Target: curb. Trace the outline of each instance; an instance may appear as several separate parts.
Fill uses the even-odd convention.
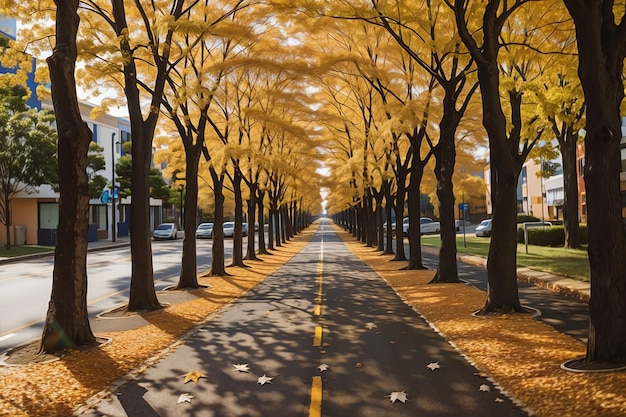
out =
[[[32,259],[37,259],[46,257],[50,257],[54,256],[54,250],[43,252],[33,254],[17,256],[5,258],[0,259],[0,264],[6,264],[15,263]],[[87,252],[91,252],[107,250],[121,248],[130,246],[130,242],[126,242],[122,243],[118,243],[92,247],[87,249]]]
[[[588,303],[590,299],[590,295],[589,284],[576,280],[525,267],[517,268],[517,276],[518,280],[539,287],[562,294],[569,296],[578,300],[578,301]],[[487,259],[483,257],[474,255],[457,254],[457,260],[467,264],[477,266],[482,268],[486,268]],[[575,286],[565,285],[561,282],[571,280]],[[580,288],[574,286],[587,287],[586,289]]]

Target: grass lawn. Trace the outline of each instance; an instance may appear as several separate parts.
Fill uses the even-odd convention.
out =
[[[528,255],[526,252],[526,246],[523,244],[518,244],[517,253],[517,265],[545,271],[559,275],[582,280],[583,281],[589,281],[590,273],[587,253],[586,249],[578,250],[550,247],[545,247],[532,245],[528,245]],[[489,248],[490,238],[481,237],[477,237],[472,234],[465,237],[465,245],[463,235],[457,235],[457,252],[487,257]],[[427,236],[422,236],[422,245],[439,247],[440,243],[439,235],[429,235]]]
[[[45,252],[50,252],[54,251],[54,247],[40,246],[32,246],[11,246],[11,248],[7,250],[6,246],[0,246],[0,258],[6,258],[18,256],[27,255]]]

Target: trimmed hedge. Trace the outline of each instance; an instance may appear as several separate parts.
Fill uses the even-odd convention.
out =
[[[546,246],[557,247],[564,246],[565,241],[564,226],[552,226],[550,227],[534,227],[528,229],[528,244],[540,246]],[[586,225],[581,224],[579,227],[579,240],[581,244],[588,244],[588,233]],[[523,225],[518,228],[517,237],[517,243],[524,243],[524,230]]]
[[[517,214],[517,223],[532,222],[537,222],[542,220],[538,218],[531,215],[525,214]]]

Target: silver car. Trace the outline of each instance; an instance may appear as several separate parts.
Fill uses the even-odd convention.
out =
[[[204,238],[211,239],[212,237],[213,228],[214,224],[212,223],[202,223],[197,227],[196,234],[196,238]]]
[[[225,222],[224,224],[223,222],[224,237],[234,237],[235,222]],[[248,232],[248,227],[247,223],[242,223],[242,227],[243,237],[247,236]]]
[[[153,233],[153,237],[155,240],[168,239],[172,240],[177,239],[177,226],[173,223],[163,223],[159,225],[156,228]]]
[[[492,219],[488,219],[481,221],[481,223],[476,227],[475,232],[476,236],[479,237],[487,237],[491,236],[492,226]]]

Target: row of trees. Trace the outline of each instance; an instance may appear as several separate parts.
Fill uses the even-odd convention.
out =
[[[418,247],[419,190],[426,160],[434,158],[442,237],[436,282],[457,282],[453,219],[455,204],[453,183],[459,139],[482,136],[471,119],[480,113],[489,146],[491,176],[489,180],[494,211],[493,230],[487,266],[489,287],[483,313],[498,311],[524,311],[517,294],[515,229],[517,207],[516,190],[522,165],[536,147],[556,137],[563,159],[566,195],[565,209],[566,246],[578,247],[578,229],[575,155],[579,129],[586,125],[585,146],[587,151],[586,184],[604,196],[595,200],[589,193],[587,203],[594,205],[596,218],[589,210],[590,247],[589,254],[592,273],[590,332],[586,362],[623,361],[626,354],[624,341],[624,260],[619,193],[620,106],[623,98],[624,10],[607,1],[590,4],[582,1],[490,1],[477,7],[472,1],[372,2],[356,5],[352,2],[307,2],[308,9],[331,23],[324,27],[345,25],[333,38],[346,51],[345,64],[351,69],[341,71],[341,79],[348,87],[327,102],[339,109],[341,123],[332,130],[341,137],[339,147],[343,152],[339,165],[333,211],[351,210],[357,213],[343,214],[362,226],[357,233],[370,245],[373,213],[383,207],[379,198],[373,205],[372,197],[385,192],[386,181],[394,182],[395,198],[387,194],[386,205],[394,204],[397,219],[402,218],[405,189],[409,189],[410,268],[420,267]],[[398,259],[402,259],[401,229],[397,226]],[[354,114],[344,118],[346,104]],[[378,215],[378,235],[381,240],[381,221]],[[474,99],[482,110],[473,109]]]
[[[470,160],[485,136],[489,148],[494,222],[488,262],[488,293],[483,311],[523,311],[517,294],[515,229],[517,184],[522,165],[536,146],[557,137],[562,155],[567,190],[565,212],[569,246],[576,246],[576,208],[572,194],[575,147],[581,125],[585,127],[586,167],[592,284],[591,317],[587,361],[620,361],[626,356],[625,265],[619,194],[620,107],[623,97],[624,11],[608,1],[589,3],[582,0],[449,1],[445,0],[352,2],[348,1],[207,2],[175,0],[166,4],[125,4],[120,0],[83,2],[81,31],[75,14],[59,14],[62,5],[77,3],[59,1],[57,17],[75,19],[66,27],[57,26],[55,55],[70,51],[70,61],[80,55],[87,63],[81,73],[81,80],[105,79],[124,90],[131,123],[132,155],[131,290],[129,310],[160,308],[154,292],[148,214],[149,188],[148,179],[155,131],[164,149],[159,158],[183,176],[186,189],[186,224],[194,224],[200,177],[212,190],[216,223],[222,215],[226,178],[235,198],[235,217],[240,220],[245,198],[250,202],[249,219],[255,205],[267,201],[274,214],[294,205],[304,212],[319,203],[319,196],[309,193],[316,186],[317,152],[323,153],[333,174],[325,185],[331,190],[330,211],[352,210],[362,225],[373,224],[383,207],[396,210],[396,218],[401,220],[407,192],[410,223],[410,268],[421,268],[419,240],[420,187],[432,167],[441,223],[442,241],[436,281],[457,282],[454,213],[460,184],[476,170],[470,163],[459,169],[457,158]],[[195,245],[192,237],[185,237],[180,287],[195,287]],[[50,58],[56,114],[66,108],[55,99],[55,81],[74,82],[73,73],[52,71],[56,58]],[[363,226],[360,236],[371,245],[383,235]],[[74,217],[74,227],[64,231],[76,241],[81,217],[67,209]],[[37,15],[25,5],[18,5],[19,16]],[[82,243],[67,246],[82,258]],[[74,126],[72,130],[60,131],[60,137],[82,131]],[[82,261],[76,261],[74,273],[83,274]],[[405,257],[400,243],[396,259]],[[401,227],[397,228],[396,240],[401,243]],[[221,245],[214,245],[214,262]],[[78,37],[78,51],[70,41]],[[224,272],[215,264],[212,273]],[[32,29],[46,33],[37,23]],[[572,71],[578,61],[578,75]]]
[[[83,183],[85,158],[84,140],[89,139],[88,128],[75,119],[76,102],[74,64],[80,55],[88,64],[79,78],[88,83],[95,78],[123,88],[130,117],[132,150],[131,219],[130,223],[132,270],[128,311],[160,309],[154,289],[148,208],[150,192],[149,177],[155,132],[176,138],[170,146],[181,143],[184,151],[171,158],[165,150],[162,158],[170,163],[169,173],[184,179],[186,224],[191,231],[196,216],[199,169],[210,174],[209,186],[214,197],[215,220],[218,225],[223,217],[224,188],[229,183],[235,197],[236,236],[235,262],[241,263],[242,181],[247,185],[248,218],[252,227],[256,210],[263,217],[266,200],[270,207],[271,229],[268,249],[281,244],[309,221],[308,213],[320,203],[319,193],[311,193],[310,188],[318,189],[315,171],[316,144],[310,136],[305,115],[311,112],[304,101],[307,95],[294,83],[304,66],[296,60],[281,63],[274,57],[286,48],[285,40],[265,36],[274,23],[262,20],[265,5],[244,1],[220,5],[197,2],[176,1],[169,5],[136,3],[131,5],[114,0],[110,3],[94,1],[83,2],[79,11],[77,2],[58,2],[54,53],[48,60],[59,133],[60,217],[55,262],[64,266],[55,267],[52,294],[42,341],[42,352],[52,352],[74,345],[94,342],[86,317],[86,228],[86,190]],[[194,233],[186,233],[179,288],[198,288]],[[37,23],[31,27],[40,35],[47,33],[45,13],[56,9],[43,3],[36,5],[9,5],[12,14],[32,16]],[[214,234],[212,274],[225,274],[222,229],[216,226]],[[41,45],[25,31],[22,35],[23,44],[36,53]],[[257,75],[243,71],[247,68],[266,68]],[[273,33],[285,37],[275,28]],[[17,43],[12,50],[21,50]]]

